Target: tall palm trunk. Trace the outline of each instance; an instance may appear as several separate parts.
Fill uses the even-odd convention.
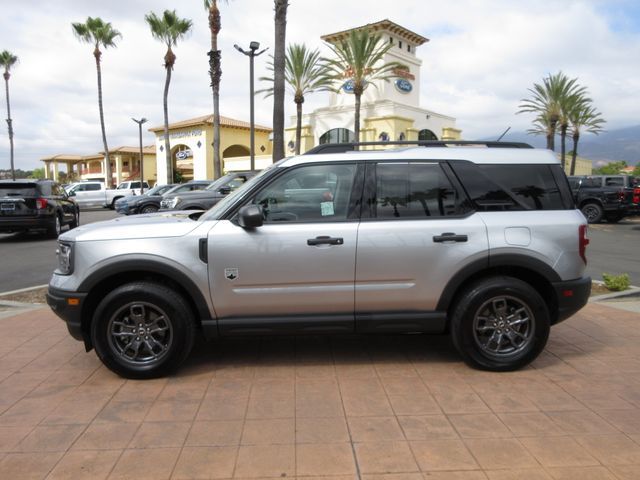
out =
[[[562,124],[560,129],[561,145],[561,160],[562,168],[564,171],[566,163],[565,157],[566,155],[566,138],[568,125],[564,124]]]
[[[94,55],[96,63],[97,72],[98,94],[99,113],[100,117],[101,129],[103,144],[105,155],[105,183],[107,188],[111,188],[113,180],[112,176],[109,151],[107,143],[103,109],[102,91],[101,68],[101,62],[100,64],[101,53],[97,46],[94,51]]]
[[[7,107],[7,117],[6,121],[8,126],[8,130],[10,145],[10,163],[12,178],[15,182],[14,152],[13,131],[11,115],[10,109],[9,86],[9,81],[10,75],[8,71],[5,71],[3,75],[5,80],[6,99]]]
[[[360,140],[360,117],[361,97],[361,93],[355,93],[355,105],[354,128],[354,142],[359,144]]]
[[[558,120],[556,119],[551,119],[550,122],[550,131],[548,135],[547,136],[547,149],[554,151],[555,151],[555,137]]]
[[[169,135],[168,106],[168,95],[171,78],[171,73],[175,60],[175,56],[170,47],[169,47],[165,56],[166,77],[163,98],[164,124],[165,151],[167,170],[167,183],[173,183],[174,181],[172,160],[171,157]]]
[[[284,107],[285,85],[285,67],[286,17],[288,4],[288,0],[274,0],[275,8],[275,40],[274,63],[274,98],[273,121],[273,155],[272,157],[274,162],[285,157],[284,146]]]
[[[295,150],[295,154],[300,155],[301,148],[300,147],[301,139],[302,117],[302,105],[305,99],[296,97],[295,101],[296,105],[296,112],[297,116],[296,123],[296,129]]]
[[[574,175],[575,174],[575,170],[577,154],[577,148],[580,135],[578,131],[574,132],[572,137],[573,141],[573,147],[571,163],[570,171],[570,175]]]
[[[220,154],[220,122],[219,99],[219,93],[221,78],[221,53],[218,49],[217,43],[217,38],[221,28],[220,12],[217,6],[217,0],[212,0],[209,12],[209,23],[211,34],[211,50],[209,53],[209,60],[211,84],[213,97],[213,162],[214,178],[217,179],[222,175],[222,166]]]

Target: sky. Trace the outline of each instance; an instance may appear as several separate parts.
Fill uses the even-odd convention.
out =
[[[636,0],[458,0],[451,2],[424,0],[385,1],[373,0],[289,0],[286,43],[298,42],[329,53],[319,36],[387,19],[430,39],[416,51],[422,60],[421,107],[454,117],[466,140],[497,137],[508,127],[521,132],[530,127],[532,116],[516,113],[521,99],[528,97],[528,89],[548,75],[561,71],[587,88],[596,108],[602,112],[609,130],[640,124],[640,3]],[[97,95],[96,68],[91,45],[80,43],[72,33],[71,22],[85,22],[88,16],[103,18],[122,34],[115,47],[104,50],[102,57],[102,84],[108,147],[138,146],[138,127],[130,118],[149,118],[142,135],[144,145],[154,144],[154,135],[145,128],[163,125],[162,103],[165,74],[163,59],[166,47],[152,37],[144,14],[171,9],[194,22],[191,34],[174,49],[177,58],[169,93],[169,122],[174,122],[212,113],[212,101],[206,52],[211,48],[208,21],[202,0],[165,1],[161,0],[0,0],[0,50],[8,50],[19,57],[19,64],[12,69],[9,85],[14,132],[16,168],[29,169],[43,166],[41,158],[63,153],[86,155],[102,151]],[[221,115],[249,121],[249,59],[232,48],[235,43],[247,48],[251,40],[271,49],[256,59],[256,89],[260,88],[259,77],[267,74],[265,67],[274,42],[272,0],[231,0],[220,2],[222,29],[218,40],[222,54]],[[256,100],[256,123],[269,126],[272,122],[272,99],[258,96]],[[5,120],[0,123],[0,169],[9,168],[9,140]],[[306,97],[304,112],[329,104],[327,92]],[[295,110],[291,96],[286,96],[287,127]],[[6,119],[4,87],[0,96],[0,118]]]

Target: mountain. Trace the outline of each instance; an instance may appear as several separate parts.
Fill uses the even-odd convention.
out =
[[[581,136],[578,146],[578,155],[592,160],[611,161],[625,161],[630,165],[640,164],[640,125],[629,127],[606,131],[598,135],[588,134]],[[544,136],[529,135],[525,132],[509,132],[503,137],[502,141],[525,142],[537,148],[545,148],[546,140]],[[572,149],[572,139],[567,137],[567,153]],[[556,152],[560,150],[559,137],[556,137]],[[496,140],[492,138],[483,140]]]

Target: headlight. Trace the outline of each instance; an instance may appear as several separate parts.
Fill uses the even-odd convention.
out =
[[[172,209],[176,207],[176,206],[180,201],[180,197],[177,196],[167,200],[167,206]]]
[[[64,275],[70,275],[73,270],[73,243],[67,243],[59,242],[58,247],[56,251],[58,263],[57,273]]]

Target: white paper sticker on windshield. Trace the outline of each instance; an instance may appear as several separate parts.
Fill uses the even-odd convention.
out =
[[[324,216],[329,216],[334,215],[334,207],[333,202],[321,202],[321,215]]]

